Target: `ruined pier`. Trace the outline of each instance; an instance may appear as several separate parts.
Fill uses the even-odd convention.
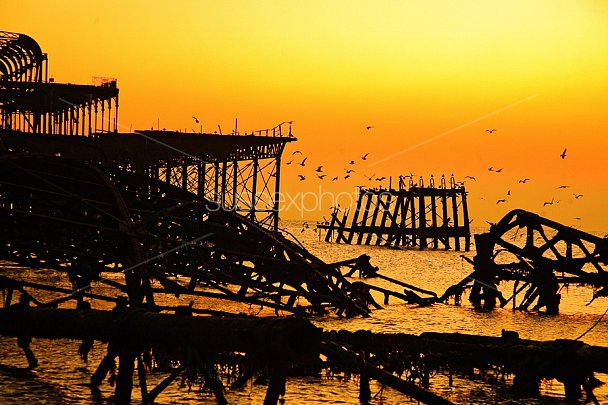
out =
[[[415,184],[410,176],[408,183],[402,175],[399,180],[399,188],[378,189],[360,188],[354,211],[349,219],[349,208],[343,211],[337,207],[332,210],[330,222],[317,224],[318,228],[326,231],[325,241],[330,242],[354,244],[397,246],[440,249],[439,248],[469,251],[471,244],[468,209],[467,204],[467,193],[463,185],[458,183],[451,177],[448,183],[443,175],[437,186],[432,175],[426,187],[422,178]]]

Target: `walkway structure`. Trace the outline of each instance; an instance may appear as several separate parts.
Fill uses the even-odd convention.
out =
[[[230,135],[194,133],[160,130],[144,130],[126,133],[118,125],[118,91],[116,79],[96,78],[91,85],[57,83],[48,78],[47,58],[36,41],[26,35],[0,31],[0,148],[8,151],[52,154],[138,173],[166,182],[221,204],[224,208],[236,211],[269,228],[278,230],[281,156],[286,144],[296,140],[291,131],[291,122],[284,122],[274,127],[241,135],[236,130]]]
[[[330,223],[318,224],[318,228],[326,230],[325,241],[329,242],[384,245],[426,248],[442,248],[460,250],[462,246],[467,252],[470,248],[470,231],[465,186],[458,185],[452,176],[448,185],[443,175],[437,187],[432,176],[426,188],[422,176],[416,184],[410,176],[408,184],[402,175],[399,180],[399,189],[370,189],[360,188],[357,202],[349,225],[349,210],[344,211],[341,215],[338,207],[333,209]]]

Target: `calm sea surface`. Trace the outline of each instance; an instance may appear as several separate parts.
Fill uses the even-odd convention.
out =
[[[608,299],[601,298],[586,306],[593,294],[590,288],[570,287],[562,291],[561,314],[554,316],[500,309],[489,312],[479,312],[472,309],[464,295],[462,306],[439,304],[423,308],[393,300],[384,309],[374,311],[370,319],[338,319],[334,317],[312,320],[315,324],[326,329],[369,330],[379,332],[421,333],[426,331],[470,333],[499,336],[502,329],[517,331],[521,338],[541,340],[574,339],[591,327],[608,308]],[[0,404],[21,403],[42,404],[112,404],[113,389],[106,381],[95,396],[86,385],[105,351],[104,345],[96,344],[90,354],[88,365],[81,361],[77,353],[80,342],[64,341],[34,340],[31,347],[39,359],[40,366],[33,371],[26,370],[27,363],[14,338],[0,337]],[[327,262],[332,262],[357,257],[364,253],[372,256],[372,263],[380,268],[380,272],[390,277],[440,293],[469,274],[473,268],[461,257],[462,252],[403,250],[372,246],[355,246],[330,244],[320,241],[311,224],[309,229],[303,227],[303,221],[285,221],[283,226],[298,237],[309,250]],[[498,384],[488,381],[456,378],[452,387],[448,385],[447,377],[439,374],[431,378],[431,390],[458,404],[562,404],[563,385],[556,381],[542,382],[542,398],[533,400],[513,398],[509,393],[510,381]],[[319,403],[359,404],[357,381],[322,377],[288,379],[285,400],[288,404]],[[215,403],[215,399],[211,394],[194,389],[180,388],[176,382],[158,397],[158,404],[174,404]],[[244,390],[228,390],[226,394],[229,403],[244,404],[258,404],[263,402],[266,385],[250,383]],[[416,403],[405,396],[388,388],[383,389],[372,382],[372,395],[377,395],[371,403],[382,404]],[[608,346],[608,320],[606,315],[582,340],[588,344]],[[600,404],[608,404],[608,384],[595,389]],[[43,281],[49,272],[38,270],[25,272],[27,277]],[[153,372],[149,377],[148,385],[152,387],[167,375]],[[19,270],[9,266],[0,267],[0,273],[4,274]],[[132,393],[135,404],[140,397],[137,385]],[[599,379],[608,383],[608,375],[598,374]],[[379,285],[389,285],[379,280],[373,282]],[[467,252],[465,256],[472,257],[475,252]],[[508,297],[509,287],[503,290]]]

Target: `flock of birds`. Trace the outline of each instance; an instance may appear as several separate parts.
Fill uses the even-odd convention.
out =
[[[339,174],[334,173],[329,177],[331,181],[346,180],[352,177],[356,173],[355,166],[359,163],[367,160],[371,153],[366,153],[356,159],[350,160],[345,163],[344,172]],[[300,150],[297,150],[292,153],[292,158],[285,165],[298,165],[303,168],[307,166],[308,161],[308,157],[304,156]],[[324,165],[318,165],[313,173],[319,180],[323,180],[330,175],[324,169]],[[376,176],[376,174],[369,175],[364,173],[360,173],[365,180],[370,181],[382,182],[388,178],[385,176]],[[496,205],[504,204],[508,204],[512,194],[510,188],[505,194],[496,200]],[[542,205],[544,207],[561,203],[554,196],[549,200],[544,201]],[[487,171],[497,174],[501,174],[506,168],[490,166]],[[567,147],[557,156],[562,160],[567,159]],[[468,175],[464,177],[464,182],[459,184],[463,184],[467,181],[477,181],[475,176]],[[307,175],[302,172],[296,175],[300,181],[307,181]],[[518,184],[524,185],[531,181],[531,178],[522,178],[518,180]],[[583,194],[572,192],[573,198],[577,200],[583,197]],[[561,185],[556,188],[558,190],[566,190],[572,187],[569,185]],[[495,127],[490,129],[485,129],[485,133],[492,134],[498,131]],[[371,130],[375,126],[367,125],[365,130]],[[302,230],[303,233],[307,228],[306,226]],[[564,198],[562,194],[560,198]],[[297,155],[300,155],[299,160]],[[574,219],[581,219],[577,217]]]

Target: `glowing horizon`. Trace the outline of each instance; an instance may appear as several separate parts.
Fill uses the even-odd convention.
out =
[[[49,75],[61,82],[89,83],[92,76],[116,77],[121,90],[119,119],[123,129],[157,127],[179,130],[196,128],[191,117],[195,114],[211,133],[219,125],[229,133],[236,117],[243,132],[269,127],[290,119],[298,142],[286,148],[284,161],[298,148],[309,158],[307,167],[283,166],[282,189],[292,194],[321,188],[334,192],[350,192],[358,185],[378,186],[380,182],[364,180],[363,174],[389,177],[411,172],[424,177],[454,174],[459,181],[469,174],[478,180],[467,182],[473,226],[496,221],[513,208],[521,208],[588,231],[608,232],[608,217],[602,213],[608,197],[604,152],[607,148],[608,64],[608,5],[600,1],[424,2],[420,1],[256,2],[200,2],[191,0],[172,5],[162,2],[105,2],[94,8],[84,3],[28,1],[3,5],[0,29],[24,33],[34,38],[49,55]],[[356,176],[331,183],[351,159],[357,159]],[[328,208],[306,214],[305,220],[321,219]],[[323,181],[313,176],[318,164],[329,174]],[[300,218],[300,212],[282,211],[283,218]],[[511,189],[507,205],[495,203]],[[502,173],[488,172],[490,166],[505,167]],[[564,148],[568,149],[566,160],[558,157]],[[560,204],[543,206],[552,197]],[[307,174],[307,181],[298,181],[297,174]],[[533,179],[524,185],[517,181],[523,178]],[[359,158],[369,152],[366,162]]]

